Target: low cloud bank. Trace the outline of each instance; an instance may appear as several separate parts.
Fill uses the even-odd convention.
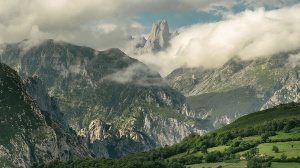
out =
[[[145,65],[141,63],[135,63],[126,68],[109,75],[106,76],[101,79],[101,81],[111,81],[124,84],[130,83],[143,86],[162,85],[164,84],[162,79],[158,73],[157,72],[150,69]]]
[[[219,22],[206,24],[199,24],[183,28],[179,30],[180,34],[171,40],[171,46],[164,51],[154,54],[147,54],[139,56],[136,56],[136,58],[157,70],[164,76],[170,73],[173,69],[184,66],[192,67],[216,68],[225,64],[230,59],[233,57],[238,57],[244,60],[250,60],[259,57],[269,56],[277,53],[294,51],[300,48],[300,4],[293,6],[270,11],[265,11],[262,7],[253,11],[249,10],[243,12],[235,15],[227,15],[225,20]],[[299,55],[293,56],[298,57]]]

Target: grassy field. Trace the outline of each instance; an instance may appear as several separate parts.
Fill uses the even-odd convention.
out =
[[[259,151],[259,153],[268,154],[266,155],[277,157],[275,158],[280,158],[280,157],[283,153],[287,155],[288,158],[293,157],[299,157],[300,155],[300,141],[292,141],[288,142],[284,142],[270,143],[266,143],[258,145]],[[279,149],[279,153],[274,153],[274,151],[272,151],[272,147],[274,146],[277,146]],[[293,144],[293,148],[292,146]]]
[[[240,161],[242,162],[234,163],[226,163],[222,162],[218,163],[205,163],[192,165],[188,165],[187,168],[189,167],[192,168],[216,168],[221,165],[224,168],[245,168],[247,164],[247,161]],[[288,163],[272,162],[271,168],[298,168],[300,167],[300,163]]]
[[[226,149],[224,148],[229,148],[229,146],[224,146],[226,145],[222,146],[221,146],[210,148],[207,149],[208,152],[216,151],[220,151],[222,152]],[[181,153],[173,156],[167,159],[170,160],[171,160],[175,158],[180,158],[186,155],[188,155],[187,152],[183,152],[185,153]],[[190,155],[199,156],[203,155],[201,156],[205,155],[200,151],[192,154],[188,154]]]
[[[228,148],[231,146],[227,146],[223,145],[224,146],[219,146],[211,148],[208,148],[207,151],[209,152],[216,151],[221,151],[222,152],[226,149],[224,148]]]
[[[240,161],[242,162],[234,163],[227,163],[223,162],[217,163],[206,163],[191,165],[186,166],[187,168],[191,167],[189,168],[216,168],[221,165],[224,168],[245,168],[247,163],[247,161]]]
[[[296,138],[300,138],[300,128],[294,128],[296,129],[292,129],[289,133],[279,132],[278,131],[277,135],[270,137],[268,138],[272,140],[281,139]]]
[[[274,162],[272,162],[272,168],[300,168],[300,163],[292,163],[294,162],[288,163]]]
[[[269,116],[276,116],[276,119],[284,119],[290,117],[299,117],[300,115],[300,111],[298,105],[298,104],[293,106],[291,105],[282,105],[282,107],[276,107],[269,109],[250,114],[245,116],[241,117],[232,123],[214,131],[207,134],[216,133],[217,133],[225,131],[233,130],[237,128],[243,128],[250,127],[254,125],[257,125],[262,124],[266,122],[272,121],[274,118]],[[284,113],[282,112],[283,110],[284,112]]]
[[[188,152],[183,152],[185,153],[182,153],[172,156],[168,158],[167,159],[167,160],[171,160],[176,158],[180,158],[188,154],[186,153]]]
[[[243,141],[245,141],[257,140],[261,140],[261,136],[257,135],[253,136],[245,137],[244,136]]]

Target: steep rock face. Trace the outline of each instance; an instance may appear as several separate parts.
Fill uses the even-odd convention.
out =
[[[68,122],[77,133],[84,129],[88,129],[91,124],[94,120],[99,119],[107,123],[114,125],[114,130],[121,131],[125,128],[131,133],[135,133],[133,126],[129,124],[132,118],[135,118],[135,107],[143,106],[146,111],[160,115],[166,120],[172,118],[177,120],[182,124],[189,124],[197,131],[210,129],[208,127],[202,128],[201,125],[202,120],[193,119],[191,114],[186,105],[184,96],[167,85],[158,73],[152,70],[142,63],[125,55],[123,52],[117,49],[112,49],[104,51],[97,51],[87,47],[83,47],[61,42],[56,42],[52,40],[47,40],[39,45],[24,49],[25,41],[15,44],[7,44],[1,56],[1,60],[17,70],[23,78],[36,75],[42,80],[49,94],[57,99],[62,112],[64,112]],[[144,128],[141,128],[140,132],[144,132],[145,144],[149,141],[156,143],[150,147],[165,145],[160,141],[156,141],[146,133]],[[109,142],[121,140],[121,137],[114,135],[114,132],[109,132],[112,138],[107,137]],[[45,108],[49,108],[49,99],[43,98],[48,101],[41,102]],[[98,151],[98,147],[89,144],[89,148],[93,151]],[[141,150],[150,149],[147,145],[142,145],[137,149]],[[114,155],[119,156],[127,152],[124,151]],[[108,156],[97,152],[97,156]],[[177,141],[181,140],[182,136],[178,136],[176,140]],[[101,151],[109,150],[111,148],[107,147]],[[133,140],[130,136],[128,143]],[[174,141],[170,141],[167,143],[173,143]],[[143,121],[143,118],[138,119]],[[44,92],[40,90],[37,92]]]
[[[29,78],[25,80],[25,84],[27,92],[38,104],[40,109],[44,111],[46,111],[50,113],[50,118],[51,116],[52,121],[56,122],[61,128],[67,131],[69,131],[69,126],[65,118],[63,113],[61,112],[59,107],[57,103],[54,98],[49,96],[44,85],[41,80],[36,76],[32,77],[29,77]]]
[[[300,95],[299,86],[299,82],[298,80],[296,81],[291,83],[292,85],[289,84],[285,85],[280,89],[276,91],[266,103],[262,106],[260,110],[262,110],[270,108],[280,104],[284,104],[292,102],[299,102]],[[292,84],[295,83],[294,85]]]
[[[158,51],[167,47],[169,43],[170,34],[168,25],[167,21],[160,21],[158,22],[153,24],[152,28],[151,33],[145,45],[145,48],[151,51]]]
[[[42,111],[39,109],[38,105],[26,92],[25,87],[17,73],[4,64],[0,63],[0,93],[1,97],[0,104],[0,111],[1,115],[0,124],[1,133],[0,138],[0,167],[27,167],[34,162],[43,162],[56,159],[65,160],[74,159],[82,157],[92,157],[89,151],[77,141],[77,138],[69,134],[55,125],[52,121],[48,112]]]
[[[284,53],[249,61],[243,61],[235,58],[227,62],[223,67],[215,69],[193,68],[181,68],[174,71],[166,77],[172,87],[187,96],[187,101],[193,111],[195,111],[199,118],[210,118],[211,122],[217,127],[232,121],[238,117],[258,110],[272,107],[281,103],[287,103],[293,101],[298,101],[299,93],[298,85],[299,81],[299,66],[292,66],[289,63],[289,57],[290,53]]]
[[[137,51],[135,51],[139,54],[155,52],[160,51],[168,47],[169,45],[169,41],[172,35],[169,31],[168,22],[164,20],[165,21],[160,21],[156,23],[153,24],[151,32],[147,40],[145,38],[141,38],[139,41],[137,47],[136,45]],[[179,33],[177,32],[173,34],[175,35]]]
[[[143,151],[166,145],[171,145],[175,143],[178,143],[180,139],[182,139],[192,133],[196,133],[201,134],[205,133],[206,131],[198,129],[174,118],[167,118],[154,113],[152,111],[148,111],[142,107],[135,107],[135,112],[134,117],[130,118],[128,123],[121,128],[121,129],[112,124],[105,123],[105,122],[98,119],[92,121],[88,128],[80,129],[79,135],[84,136],[88,145],[95,155],[101,157],[108,157],[117,158],[127,153],[138,151]]]

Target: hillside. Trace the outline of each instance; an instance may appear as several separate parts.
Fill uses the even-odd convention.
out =
[[[80,135],[84,137],[84,141],[97,157],[108,157],[117,158],[127,153],[147,150],[166,145],[171,145],[178,142],[185,137],[192,133],[197,133],[202,134],[213,128],[204,120],[191,117],[185,98],[182,94],[168,86],[159,74],[137,60],[130,57],[118,49],[111,49],[104,51],[98,51],[91,48],[75,45],[59,41],[50,40],[46,40],[36,45],[29,46],[31,41],[25,40],[19,43],[7,44],[3,47],[0,61],[5,63],[16,70],[23,79],[33,76],[38,76],[44,84],[49,95],[56,100],[61,111],[67,119],[67,123]]]
[[[296,64],[292,64],[289,58],[298,51],[294,53],[282,53],[266,57],[262,57],[254,60],[241,60],[237,58],[233,58],[221,67],[219,68],[207,69],[199,67],[195,68],[180,68],[175,70],[166,77],[172,87],[183,94],[187,97],[187,102],[191,109],[195,112],[195,116],[199,118],[208,118],[214,126],[216,128],[229,123],[242,116],[256,111],[273,107],[282,103],[287,103],[295,101],[298,101],[299,95],[299,66]]]
[[[282,165],[296,167],[300,165],[300,133],[300,104],[296,103],[292,103],[282,105],[263,111],[253,113],[243,117],[228,125],[203,136],[192,134],[179,143],[172,146],[168,146],[147,152],[134,154],[123,157],[118,160],[101,159],[95,160],[79,160],[71,162],[55,162],[32,166],[39,167],[53,166],[55,167],[77,165],[89,165],[89,167],[96,167],[98,166],[107,167],[183,167],[189,165],[188,167],[239,167],[251,166],[256,163],[256,168],[263,167],[268,167],[271,165],[275,167]]]
[[[0,63],[0,117],[1,115],[0,124],[0,167],[27,167],[35,162],[45,162],[55,160],[55,159],[64,160],[92,157],[92,155],[84,144],[83,144],[78,140],[76,135],[72,134],[68,129],[59,125],[52,117],[50,112],[41,110],[36,101],[28,95],[26,88],[21,79],[16,72],[4,64]],[[36,86],[31,86],[29,87],[33,88]]]

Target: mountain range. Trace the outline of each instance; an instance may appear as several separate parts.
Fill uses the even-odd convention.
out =
[[[130,152],[142,151],[166,145],[170,145],[178,142],[189,134],[194,133],[204,134],[210,127],[205,120],[195,119],[191,116],[183,95],[170,87],[158,73],[152,70],[142,63],[135,59],[131,58],[118,49],[111,49],[104,51],[99,51],[86,47],[78,46],[62,42],[57,42],[53,40],[46,40],[37,45],[27,48],[29,41],[26,40],[19,43],[11,44],[6,44],[1,55],[1,62],[5,63],[16,70],[21,77],[25,80],[29,78],[37,78],[34,83],[43,83],[46,89],[39,88],[39,84],[35,90],[29,88],[29,93],[34,92],[31,97],[36,98],[41,109],[57,112],[59,111],[59,115],[53,115],[53,119],[59,121],[66,128],[68,123],[76,133],[84,138],[85,143],[96,157],[110,157],[117,158]],[[49,94],[51,99],[42,95]],[[63,119],[60,114],[63,111]]]
[[[296,50],[295,53],[282,53],[270,56],[258,58],[254,60],[241,60],[237,58],[233,58],[220,68],[208,69],[200,68],[180,68],[175,70],[170,74],[166,78],[171,86],[175,89],[179,91],[187,97],[187,102],[191,109],[196,113],[196,117],[203,118],[201,119],[208,118],[216,129],[217,128],[225,124],[227,124],[244,115],[252,112],[269,108],[282,103],[298,102],[299,96],[299,73],[300,67],[296,64],[292,64],[290,58],[298,52]]]
[[[191,134],[202,134],[230,123],[240,117],[253,112],[269,108],[284,103],[299,101],[299,67],[296,62],[290,59],[299,52],[277,54],[252,60],[242,60],[237,57],[233,58],[220,68],[209,69],[200,67],[191,68],[183,67],[174,70],[164,79],[157,72],[141,62],[128,56],[120,50],[115,48],[101,51],[60,41],[50,40],[45,40],[34,43],[30,39],[17,43],[4,44],[0,46],[0,62],[8,65],[1,64],[1,94],[3,98],[0,103],[1,111],[1,129],[10,131],[2,132],[0,147],[0,165],[4,167],[26,167],[35,162],[45,162],[57,159],[64,160],[99,157],[119,158],[129,153],[145,151],[156,148],[177,143]],[[167,48],[173,35],[169,32],[167,21],[161,21],[153,26],[151,36],[143,44],[137,47],[138,52],[156,52]]]

